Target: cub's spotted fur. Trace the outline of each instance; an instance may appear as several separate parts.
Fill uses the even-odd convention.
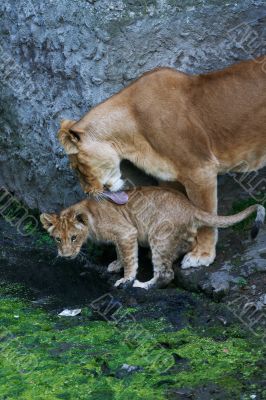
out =
[[[259,205],[254,205],[235,215],[223,217],[210,214],[195,207],[185,196],[178,192],[170,189],[166,190],[159,187],[146,187],[127,191],[129,199],[125,205],[118,205],[106,200],[98,202],[93,199],[86,199],[62,211],[59,215],[53,214],[42,214],[40,218],[44,227],[57,242],[59,256],[72,257],[77,256],[83,244],[88,238],[94,241],[115,243],[117,253],[117,260],[110,264],[108,268],[109,272],[117,272],[124,267],[124,277],[116,282],[115,286],[132,283],[136,287],[148,289],[155,286],[160,287],[167,285],[174,277],[172,263],[177,257],[193,249],[196,244],[197,229],[203,226],[214,227],[226,227],[239,222],[257,210],[256,224],[253,232],[255,236],[264,220],[265,214],[265,208]],[[154,276],[149,282],[140,282],[136,280],[138,265],[138,244],[151,247]]]

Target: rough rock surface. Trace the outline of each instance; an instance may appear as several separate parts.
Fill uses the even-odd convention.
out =
[[[259,276],[264,271],[264,275],[259,279],[265,279],[266,265],[265,252],[266,254],[266,240],[265,242],[266,232],[264,228],[255,242],[247,238],[248,234],[245,234],[243,244],[243,252],[236,251],[232,252],[234,244],[233,241],[233,236],[235,233],[223,237],[221,241],[226,248],[230,242],[232,247],[231,251],[224,252],[224,259],[216,261],[211,267],[202,267],[195,269],[183,270],[178,266],[176,269],[176,280],[177,284],[181,285],[185,288],[191,290],[202,291],[216,299],[218,299],[228,294],[230,290],[234,291],[238,291],[245,288],[250,277],[255,276]]]
[[[43,209],[52,209],[71,203],[81,196],[80,188],[68,166],[67,160],[55,137],[60,119],[69,118],[78,119],[90,108],[125,86],[142,73],[157,66],[171,66],[187,72],[196,73],[224,67],[234,62],[265,53],[265,24],[266,8],[264,0],[250,0],[221,2],[216,0],[185,0],[181,1],[163,0],[120,0],[116,1],[94,0],[74,2],[70,0],[50,1],[7,0],[0,4],[1,106],[0,165],[0,183],[11,191],[28,206]]]

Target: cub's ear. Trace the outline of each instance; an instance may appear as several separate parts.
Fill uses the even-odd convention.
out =
[[[68,120],[62,120],[60,125],[60,129],[58,133],[58,138],[60,142],[64,148],[67,154],[76,154],[78,153],[78,149],[77,144],[80,140],[80,136],[81,131],[71,130],[72,126],[78,121]]]
[[[88,217],[85,213],[81,213],[81,212],[75,215],[75,219],[77,222],[76,226],[77,228],[81,228],[81,225],[86,226],[88,226]]]
[[[55,214],[50,214],[44,213],[40,215],[40,220],[45,230],[47,230],[50,234],[54,230],[56,221],[57,221],[57,215]]]

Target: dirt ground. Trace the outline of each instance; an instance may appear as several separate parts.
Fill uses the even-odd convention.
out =
[[[7,399],[103,399],[194,399],[198,400],[239,399],[266,399],[265,332],[266,317],[264,300],[266,277],[266,230],[262,230],[256,242],[249,240],[249,226],[227,229],[220,233],[216,260],[213,266],[195,271],[181,271],[178,262],[175,267],[176,280],[166,289],[146,291],[139,289],[118,290],[112,286],[117,277],[107,273],[106,267],[115,257],[114,248],[106,248],[102,251],[89,251],[88,256],[69,261],[56,257],[56,248],[41,231],[33,235],[22,236],[16,228],[2,218],[0,222],[0,293],[1,327],[0,344],[2,348],[0,380],[0,399]],[[230,178],[221,182],[221,213],[228,214],[235,199],[242,206],[249,196],[242,188],[234,190],[234,196],[224,194],[230,193]],[[147,357],[137,351],[142,347],[149,348],[149,355],[158,352],[163,352],[171,365],[164,370],[154,369]],[[151,275],[151,265],[147,251],[143,250],[140,254],[140,280],[147,280]],[[18,368],[14,368],[10,354],[16,357],[20,347],[11,345],[18,336],[27,350]],[[82,310],[80,316],[66,318],[58,317],[58,313],[67,308]],[[38,363],[28,375],[25,365],[29,352],[35,354]],[[140,338],[137,333],[142,329],[144,333]],[[8,388],[5,382],[8,378],[11,382]],[[125,334],[130,327],[130,335]],[[42,366],[40,359],[46,360]],[[143,343],[146,334],[147,340]]]

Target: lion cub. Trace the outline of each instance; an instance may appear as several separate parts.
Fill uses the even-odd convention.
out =
[[[209,214],[197,208],[182,194],[174,190],[157,187],[144,187],[126,191],[128,202],[121,206],[107,200],[86,199],[62,211],[59,215],[53,214],[42,214],[40,219],[44,227],[57,243],[59,255],[65,257],[76,257],[87,238],[95,241],[115,243],[117,253],[117,260],[111,263],[108,268],[108,272],[117,272],[124,267],[124,277],[116,282],[114,286],[125,285],[132,283],[134,287],[141,287],[146,289],[165,286],[173,279],[174,275],[172,264],[177,257],[192,249],[197,244],[195,240],[198,228],[203,226],[214,227],[226,227],[241,221],[257,210],[256,223],[252,232],[254,238],[265,218],[265,208],[259,205],[254,205],[233,216],[222,217]],[[138,244],[145,246],[149,245],[152,253],[152,260],[154,271],[154,277],[147,282],[139,282],[136,278],[138,267]]]

